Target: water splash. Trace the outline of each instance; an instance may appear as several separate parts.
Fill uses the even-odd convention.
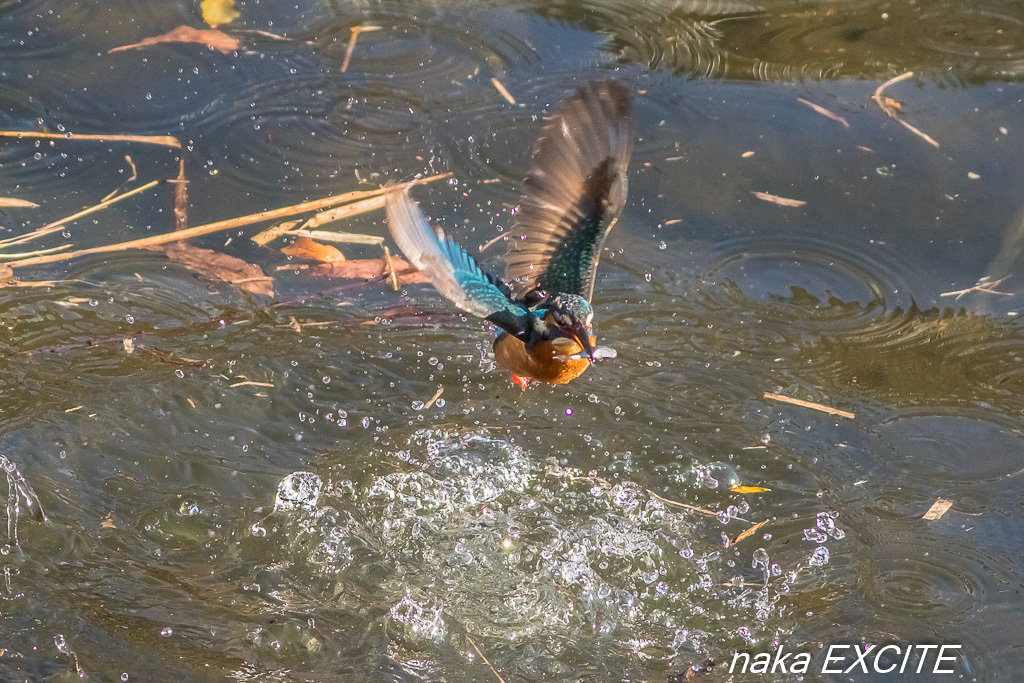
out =
[[[2,551],[6,554],[19,546],[17,531],[18,519],[22,512],[22,504],[32,518],[37,521],[42,521],[46,519],[37,496],[17,468],[15,463],[0,454],[0,465],[6,476],[8,485],[7,518],[7,542]]]

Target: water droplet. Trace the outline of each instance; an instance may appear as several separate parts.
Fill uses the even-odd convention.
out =
[[[818,567],[828,564],[829,560],[829,552],[827,548],[823,546],[818,546],[807,560],[811,566]]]
[[[174,374],[179,378],[184,378],[185,374],[183,370],[179,368],[175,370]]]
[[[160,631],[160,635],[166,637],[173,635],[173,629],[169,627],[166,627]]]

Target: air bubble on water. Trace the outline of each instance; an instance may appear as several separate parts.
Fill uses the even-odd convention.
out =
[[[363,417],[361,421],[361,424],[364,429],[369,427],[371,423],[371,419],[368,415],[367,417]]]
[[[290,474],[282,480],[278,487],[275,503],[275,510],[291,510],[295,509],[310,510],[315,509],[322,489],[322,481],[319,476],[311,472],[298,471]]]
[[[752,567],[756,569],[760,567],[768,570],[769,564],[769,556],[767,552],[764,548],[759,548],[752,554]]]
[[[170,627],[166,627],[160,631],[160,635],[164,637],[169,637],[174,634],[173,633],[173,629]]]
[[[123,672],[120,677],[120,680],[125,682],[129,680],[129,675],[127,672]]]
[[[667,245],[665,241],[660,241],[658,245],[659,250],[663,250],[667,249]]]
[[[91,299],[89,302],[89,306],[94,307],[98,306],[99,302],[95,299]]]
[[[728,512],[723,510],[716,511],[716,516],[718,520],[721,524],[728,524],[731,518]]]
[[[322,377],[322,379],[323,384],[328,384],[331,382],[331,378],[329,376],[326,376]]]
[[[645,281],[650,282],[651,282],[652,278],[652,274],[650,273],[645,273],[644,276]]]
[[[130,315],[126,315],[126,319],[127,323],[132,324],[135,322],[135,319],[132,315],[128,314]]]
[[[420,411],[424,409],[425,403],[422,401],[417,400],[412,402],[411,406],[413,410]]]
[[[183,379],[185,376],[185,374],[183,370],[179,368],[180,369],[176,369],[174,373],[179,379]]]
[[[151,92],[147,92],[145,95],[145,99],[148,100],[152,100],[153,96]]]
[[[436,401],[435,405],[439,408],[443,408],[446,404],[446,400],[442,398],[440,398]]]
[[[823,546],[818,546],[808,559],[809,566],[818,567],[828,564],[830,556],[828,549]]]
[[[70,654],[70,649],[65,638],[62,634],[57,634],[54,638],[55,645],[60,652],[64,654]]]
[[[595,394],[592,393],[588,395],[588,401],[595,404],[599,402],[599,397]]]
[[[803,536],[804,540],[810,541],[821,544],[826,542],[828,538],[828,535],[816,529],[804,529]]]

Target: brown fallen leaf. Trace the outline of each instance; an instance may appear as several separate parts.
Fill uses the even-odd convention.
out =
[[[109,50],[107,54],[126,50],[139,49],[161,43],[175,42],[198,43],[219,51],[225,54],[229,54],[241,48],[241,42],[237,39],[220,31],[212,29],[197,29],[182,25],[162,35],[146,38],[139,43],[117,47]]]
[[[745,494],[767,492],[771,490],[770,488],[755,486],[735,485],[730,488],[731,491],[736,493]]]
[[[763,192],[753,191],[752,194],[762,200],[788,207],[799,207],[805,205],[807,201],[787,198]]]
[[[323,264],[310,269],[314,275],[335,278],[373,280],[380,278],[387,273],[387,263],[382,259],[359,259],[336,263]],[[424,283],[429,282],[425,274],[415,268],[405,260],[393,256],[392,261],[401,283],[405,284]]]
[[[150,250],[164,253],[168,258],[193,272],[215,281],[227,282],[252,293],[273,296],[273,279],[266,276],[258,266],[252,265],[239,258],[213,250],[195,247],[181,242],[167,244],[148,247]]]
[[[281,252],[286,255],[301,259],[317,261],[324,263],[342,262],[346,260],[341,251],[330,245],[325,245],[307,237],[299,237],[295,242],[282,248]]]
[[[13,271],[7,264],[0,264],[0,286],[6,286],[16,281]]]
[[[0,197],[0,207],[9,208],[35,208],[40,205],[29,201],[12,198],[6,198]]]

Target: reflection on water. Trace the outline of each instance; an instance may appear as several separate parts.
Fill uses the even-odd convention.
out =
[[[714,660],[716,681],[736,650],[820,652],[819,643],[962,643],[956,670],[966,679],[1004,681],[1019,661],[1021,427],[1024,332],[1019,321],[1021,216],[1020,10],[1014,3],[966,3],[548,2],[493,6],[459,3],[238,3],[241,19],[222,28],[243,41],[237,55],[179,43],[108,54],[108,50],[202,20],[198,3],[0,1],[0,128],[30,131],[175,135],[185,144],[191,223],[203,223],[449,169],[452,180],[418,189],[437,220],[468,246],[485,244],[508,228],[542,116],[583,80],[614,76],[635,92],[638,133],[627,210],[607,241],[594,299],[598,340],[619,353],[571,384],[520,392],[493,368],[489,334],[420,284],[401,291],[311,276],[274,248],[254,246],[243,229],[195,241],[256,264],[275,279],[276,301],[201,279],[155,252],[109,254],[17,273],[26,280],[59,280],[51,286],[0,290],[0,460],[8,479],[8,544],[0,549],[0,679],[195,680],[666,680]],[[95,203],[137,171],[138,183],[177,175],[170,151],[126,142],[95,143],[1,138],[0,196],[35,201],[38,209],[0,208],[2,232],[17,235]],[[157,190],[76,221],[36,244],[81,248],[165,232],[173,220],[168,195]],[[941,143],[937,150],[889,119],[869,97],[880,82],[909,69],[919,76],[890,90],[905,117]],[[853,419],[769,401],[766,391],[853,412]],[[341,229],[384,235],[381,215],[363,214]],[[362,36],[342,73],[352,26],[382,26]],[[378,258],[376,246],[341,245],[348,258]],[[941,520],[921,519],[938,498],[953,502]],[[763,201],[765,194],[797,201],[794,207]],[[495,265],[500,244],[481,256]]]

